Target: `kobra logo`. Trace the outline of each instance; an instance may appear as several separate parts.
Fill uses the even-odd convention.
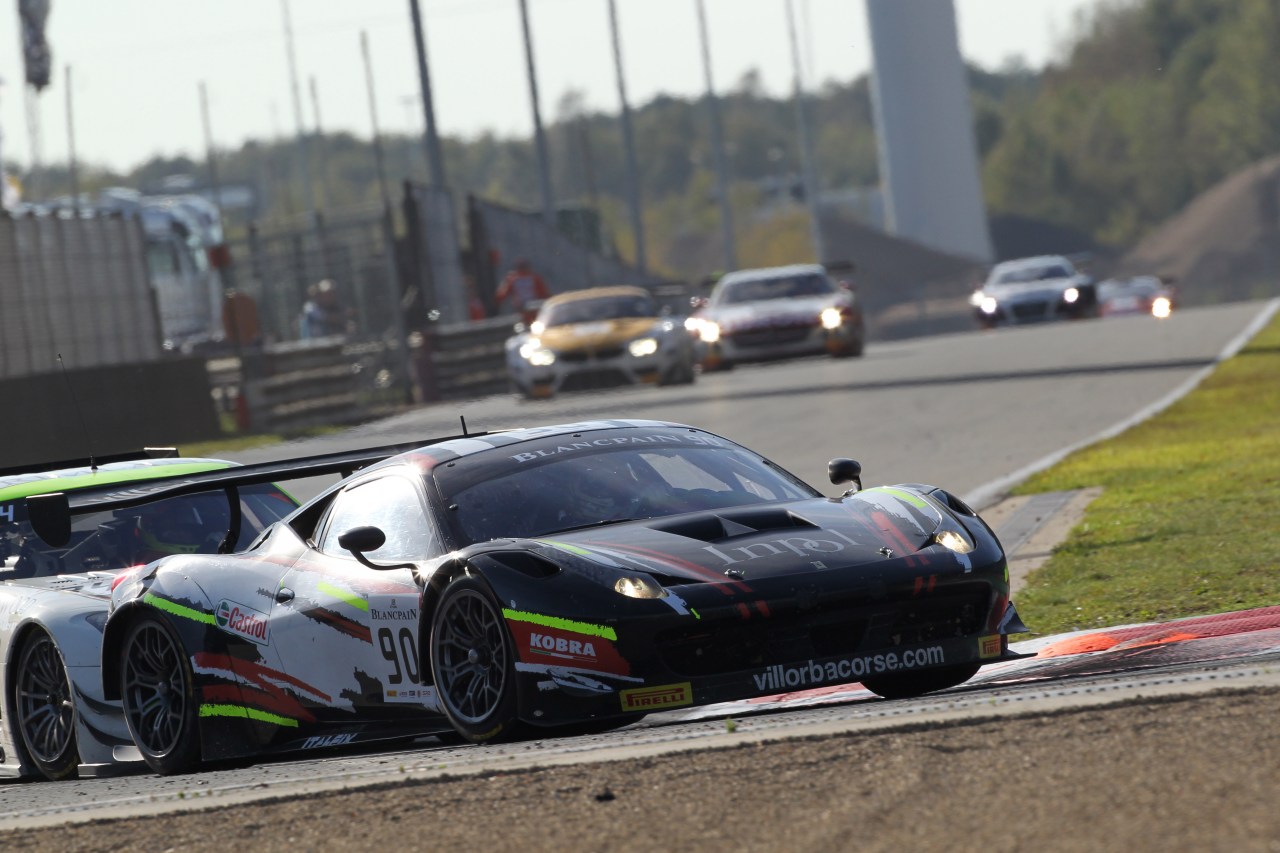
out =
[[[269,641],[268,618],[266,614],[233,601],[222,600],[214,614],[216,624],[223,630],[234,635],[242,637],[260,645],[267,645]]]
[[[530,633],[530,644],[533,649],[575,658],[592,659],[596,658],[596,651],[592,642],[588,641],[584,642],[546,634]]]

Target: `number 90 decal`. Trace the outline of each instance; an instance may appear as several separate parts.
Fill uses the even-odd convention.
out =
[[[383,685],[384,700],[389,703],[415,704],[435,707],[435,689],[421,684],[421,668],[418,654],[417,637],[419,615],[417,595],[369,595],[370,625],[376,650],[377,673]]]

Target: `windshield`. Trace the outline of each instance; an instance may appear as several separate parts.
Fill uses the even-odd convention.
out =
[[[596,524],[781,500],[791,500],[819,496],[814,490],[740,447],[726,446],[657,446],[562,453],[550,456],[550,461],[529,461],[508,467],[509,473],[482,479],[468,476],[466,460],[453,469],[437,469],[437,478],[447,477],[440,487],[467,544],[505,537],[533,537]]]
[[[816,274],[805,274],[796,276],[767,278],[763,279],[736,281],[724,284],[712,301],[722,304],[736,304],[749,302],[825,295],[835,293],[835,286],[826,275]]]
[[[548,305],[540,318],[546,327],[551,327],[611,319],[656,317],[658,313],[657,305],[652,298],[646,295],[628,295],[574,300]]]
[[[27,518],[25,501],[17,501],[5,507],[6,513],[0,517],[0,580],[111,570],[142,564],[175,553],[214,553],[229,529],[229,513],[225,492],[216,491],[165,499],[131,508],[73,516],[70,542],[63,548],[50,547],[34,533]],[[296,503],[284,493],[269,484],[240,488],[242,525],[234,551],[246,547],[264,529],[296,508]]]
[[[1046,266],[1020,268],[996,273],[994,277],[994,283],[998,284],[1021,283],[1072,277],[1073,273],[1067,267],[1055,264]]]

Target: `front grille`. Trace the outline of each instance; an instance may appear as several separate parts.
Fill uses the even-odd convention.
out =
[[[663,663],[677,674],[696,677],[840,655],[852,655],[967,636],[976,636],[982,629],[991,597],[986,585],[969,585],[954,592],[917,600],[882,601],[860,607],[842,606],[777,613],[766,618],[755,614],[746,621],[720,621],[668,630],[658,635],[656,642]]]
[[[1021,320],[1028,320],[1047,319],[1050,315],[1049,313],[1050,303],[1043,301],[1017,303],[1011,306],[1013,316]]]
[[[622,385],[629,384],[626,374],[617,369],[594,369],[575,372],[567,376],[561,388],[564,391],[592,390],[616,387]]]
[[[558,354],[557,358],[564,362],[574,364],[583,363],[593,360],[607,360],[619,357],[623,354],[623,348],[619,346],[590,350],[577,350]]]
[[[728,336],[735,345],[746,348],[754,347],[781,346],[802,342],[810,335],[814,327],[811,323],[800,326],[782,326],[751,329],[733,333]]]

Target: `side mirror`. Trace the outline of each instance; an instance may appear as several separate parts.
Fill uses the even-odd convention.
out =
[[[697,310],[705,307],[709,301],[707,297],[698,296],[690,297],[690,305],[693,310]]]
[[[383,546],[386,540],[384,532],[374,526],[360,526],[347,531],[340,535],[338,541],[340,546],[358,556],[365,552],[374,551]]]
[[[840,485],[851,482],[857,487],[854,491],[862,489],[861,476],[862,468],[859,462],[848,458],[836,458],[829,461],[828,472],[830,482],[835,485]]]

